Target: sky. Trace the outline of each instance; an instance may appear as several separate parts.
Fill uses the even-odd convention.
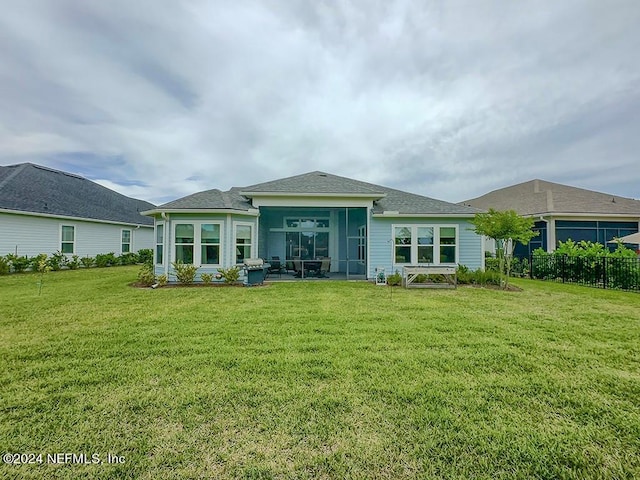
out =
[[[0,17],[0,165],[30,162],[78,174],[124,194],[159,204],[202,190],[243,186],[318,170],[453,202],[474,198],[495,189],[536,178],[640,199],[640,3],[636,0],[471,0],[255,1],[64,0],[5,2]]]

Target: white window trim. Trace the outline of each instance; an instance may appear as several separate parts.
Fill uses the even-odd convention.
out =
[[[156,222],[154,229],[154,265],[163,265],[166,258],[165,243],[165,238],[166,234],[165,227],[165,222]],[[159,262],[157,256],[157,248],[160,244],[162,247],[162,262]],[[162,225],[162,234],[161,238],[162,242],[158,244],[158,227]]]
[[[251,234],[250,255],[248,258],[256,258],[256,224],[252,222],[233,221],[233,235],[232,239],[233,243],[232,262],[233,265],[237,265],[236,260],[237,236],[237,226],[251,226]]]
[[[393,265],[405,266],[414,265],[456,265],[459,263],[460,248],[459,237],[459,225],[455,224],[427,224],[414,223],[410,224],[392,224],[391,233],[391,241],[392,249],[391,253]],[[418,262],[417,228],[426,227],[433,228],[433,263],[422,263]],[[408,228],[411,232],[411,261],[407,263],[400,263],[396,262],[396,255],[395,232],[396,228]],[[450,246],[455,246],[455,262],[440,263],[440,258],[440,228],[455,228],[455,244]]]
[[[194,241],[193,246],[194,250],[193,255],[193,265],[196,265],[207,268],[215,268],[222,267],[224,247],[224,221],[218,221],[201,220],[197,221],[183,220],[174,220],[171,224],[171,238],[170,242],[172,251],[172,256],[175,262],[176,253],[175,250],[177,245],[192,245],[190,244],[176,244],[175,239],[176,229],[178,225],[193,225],[194,229]],[[204,224],[212,224],[220,226],[220,240],[219,245],[220,251],[219,255],[220,263],[216,264],[202,264],[201,247],[202,249],[201,236],[201,226]],[[166,256],[166,247],[163,253]]]
[[[122,228],[120,232],[120,254],[129,253],[133,252],[133,229],[126,228]],[[123,241],[123,232],[125,232],[126,231],[130,232],[129,233],[129,240],[128,244],[129,246],[129,250],[128,252],[124,252],[122,247],[126,242]]]
[[[59,241],[58,243],[59,247],[59,251],[62,252],[63,235],[62,230],[63,232],[63,227],[73,227],[73,242],[64,241],[64,243],[72,243],[73,247],[72,252],[68,253],[65,253],[65,255],[71,255],[76,254],[77,250],[76,251],[77,237],[77,225],[69,223],[61,223],[59,230]]]

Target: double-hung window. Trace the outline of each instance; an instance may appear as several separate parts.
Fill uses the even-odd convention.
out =
[[[200,231],[201,253],[201,264],[206,265],[215,265],[220,264],[220,232],[221,228],[219,224],[200,224]]]
[[[121,253],[127,253],[131,252],[131,230],[129,229],[123,229],[121,232]]]
[[[164,240],[164,224],[160,223],[156,225],[156,264],[163,264]]]
[[[242,264],[245,258],[252,258],[252,225],[248,224],[236,224],[235,229],[235,242],[236,264]]]
[[[453,264],[457,263],[458,250],[457,252],[457,226],[443,225],[395,225],[393,229],[394,241],[394,263],[410,265],[431,264]]]
[[[175,225],[175,260],[186,264],[190,264],[194,263],[194,247],[195,241],[194,228],[194,224],[186,224],[180,223]]]
[[[61,247],[60,252],[67,254],[71,254],[75,253],[75,227],[68,225],[61,225]]]

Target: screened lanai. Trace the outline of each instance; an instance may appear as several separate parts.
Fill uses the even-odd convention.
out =
[[[329,276],[351,279],[366,278],[367,270],[367,208],[359,207],[261,207],[260,212],[258,232],[258,255],[268,261],[276,257],[285,265],[288,271],[293,273],[295,260],[310,261],[327,257],[331,258]]]

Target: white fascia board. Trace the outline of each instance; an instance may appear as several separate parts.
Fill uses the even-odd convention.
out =
[[[376,213],[371,216],[378,218],[405,218],[409,217],[426,218],[474,218],[475,214],[459,214],[450,213],[452,214],[434,213],[402,213],[386,211],[382,213]]]
[[[333,207],[348,207],[373,208],[373,199],[367,199],[360,196],[356,197],[334,196],[320,196],[316,195],[304,196],[299,196],[282,197],[284,196],[274,197],[257,197],[252,199],[252,202],[255,207],[316,207],[322,208]]]
[[[259,209],[242,210],[222,209],[155,209],[146,211],[140,213],[147,216],[157,215],[162,213],[177,214],[186,213],[207,214],[232,214],[252,216],[259,216]]]
[[[300,193],[288,192],[252,192],[239,192],[240,195],[251,198],[260,197],[278,197],[295,198],[299,197],[336,198],[349,198],[372,199],[378,199],[386,197],[386,193],[347,193],[349,192],[337,193],[299,192]]]
[[[36,212],[6,209],[0,208],[0,213],[4,213],[28,216],[59,219],[88,222],[105,224],[116,225],[129,226],[154,229],[153,225],[141,224],[107,220],[96,219],[90,218],[69,216]]]

